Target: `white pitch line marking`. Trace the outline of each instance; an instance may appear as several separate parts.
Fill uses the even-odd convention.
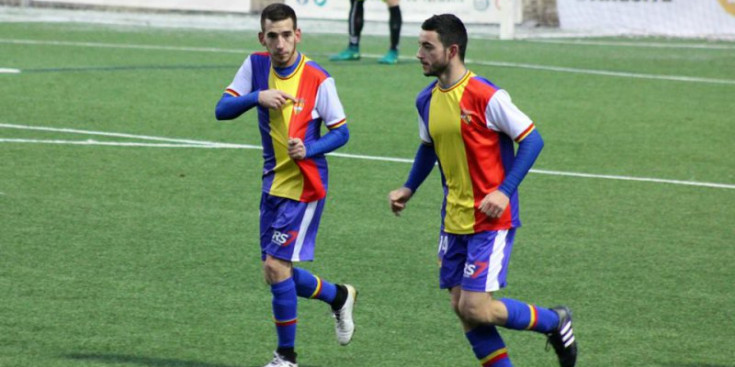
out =
[[[175,143],[153,143],[131,142],[119,142],[88,140],[65,140],[53,139],[49,140],[45,139],[22,139],[0,138],[0,143],[20,143],[43,144],[71,145],[90,146],[106,146],[129,147],[150,147],[173,148],[194,148],[217,149],[224,149],[228,148],[235,149],[243,149],[243,147],[238,147],[229,145],[209,144],[197,144]]]
[[[89,139],[81,141],[60,140],[24,139],[14,139],[0,138],[0,142],[13,143],[88,145],[108,146],[182,148],[231,149],[263,150],[261,146],[244,144],[221,143],[217,142],[167,138],[142,135],[137,135],[68,129],[63,129],[33,126],[6,124],[0,124],[0,127],[20,129],[53,131],[69,133],[109,136],[122,136],[147,140],[167,141],[174,144],[156,143],[122,142],[101,142]],[[581,173],[549,170],[531,169],[531,173],[560,176],[644,182],[728,189],[735,189],[735,184],[728,184],[640,177]],[[414,159],[340,153],[334,152],[327,155],[353,159],[405,163],[412,163]]]
[[[17,74],[21,73],[21,71],[20,69],[8,68],[0,68],[0,74]]]
[[[648,42],[626,42],[604,41],[580,40],[539,39],[525,39],[526,42],[555,44],[576,45],[606,46],[621,47],[663,48],[670,48],[716,50],[731,50],[735,49],[735,45],[725,44],[716,44],[670,43]]]
[[[532,64],[488,61],[479,61],[467,59],[465,63],[487,66],[507,67],[524,69],[583,74],[630,78],[688,82],[720,84],[735,84],[735,80],[729,79],[720,79],[686,76],[666,75],[644,74],[603,70],[585,69]],[[253,50],[242,50],[218,48],[192,47],[163,46],[153,45],[119,44],[84,42],[46,41],[15,39],[0,39],[0,43],[65,46],[111,48],[158,50],[167,51],[204,52],[248,54]],[[379,58],[383,55],[365,54],[362,57],[371,58]],[[403,56],[399,59],[415,61],[413,57]]]
[[[125,44],[86,42],[56,41],[47,41],[20,39],[0,39],[0,43],[35,45],[70,46],[81,47],[104,48],[139,49],[151,50],[172,51],[197,52],[224,53],[229,53],[248,54],[254,51],[244,50],[204,47],[187,47],[175,46],[153,45]]]
[[[479,65],[517,68],[548,71],[572,73],[608,76],[629,78],[661,80],[673,81],[706,83],[719,84],[735,84],[735,80],[729,79],[720,79],[697,77],[669,75],[664,75],[646,74],[623,72],[601,70],[585,69],[529,64],[503,62],[481,61],[476,61],[468,60],[467,63],[474,63]]]
[[[141,135],[137,135],[121,133],[114,133],[97,131],[81,130],[65,128],[56,128],[36,126],[12,124],[0,124],[0,128],[43,131],[67,133],[88,135],[112,137],[117,137],[147,140],[186,144],[197,144],[201,145],[214,144],[219,144],[221,143],[193,140],[169,138]]]

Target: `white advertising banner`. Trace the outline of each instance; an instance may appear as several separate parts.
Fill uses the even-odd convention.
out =
[[[186,10],[195,11],[216,11],[240,13],[249,13],[251,9],[251,0],[239,0],[235,1],[229,0],[75,0],[71,1],[57,0],[34,0],[35,3],[44,3],[42,2],[106,6],[154,9]]]
[[[735,36],[735,0],[557,0],[560,27],[566,30],[589,31],[598,33],[619,34],[655,35],[689,37],[710,37]]]
[[[500,20],[500,12],[501,6],[513,6],[515,23],[520,23],[522,19],[522,7],[519,0],[401,0],[400,4],[403,21],[421,23],[427,18],[435,14],[448,13],[454,14],[466,23],[475,24],[498,24]],[[293,7],[300,18],[347,20],[350,7],[350,0],[286,0],[286,4]],[[365,20],[374,21],[388,21],[388,16],[387,6],[382,0],[364,0]]]

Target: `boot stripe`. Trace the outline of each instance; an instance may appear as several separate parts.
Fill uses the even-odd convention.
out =
[[[563,327],[561,328],[560,333],[562,334],[566,334],[571,327],[571,321],[570,321],[566,323],[565,323]]]

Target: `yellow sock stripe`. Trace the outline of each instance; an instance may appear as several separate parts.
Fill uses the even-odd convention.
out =
[[[499,349],[484,358],[480,360],[481,365],[484,366],[491,366],[494,362],[508,354],[507,353],[507,348],[503,348]]]
[[[317,285],[315,290],[311,296],[308,298],[314,298],[320,294],[322,287],[322,280],[317,276],[314,277],[317,279]]]
[[[536,326],[537,322],[537,313],[536,308],[532,305],[529,304],[528,306],[530,310],[530,317],[529,324],[526,329],[528,330],[532,330]]]

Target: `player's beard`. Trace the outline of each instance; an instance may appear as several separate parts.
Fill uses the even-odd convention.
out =
[[[445,51],[444,56],[441,60],[436,60],[435,62],[428,65],[429,69],[423,72],[425,76],[429,76],[438,77],[444,73],[445,73],[449,66],[450,61],[448,56]]]
[[[438,63],[434,63],[436,64],[429,65],[429,69],[426,71],[424,71],[424,75],[428,77],[430,76],[437,77],[438,77],[447,70],[448,66],[448,63],[444,63],[440,64]]]

